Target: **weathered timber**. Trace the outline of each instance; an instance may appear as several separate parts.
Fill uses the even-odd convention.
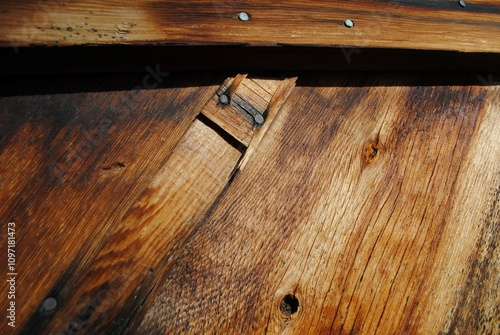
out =
[[[118,334],[124,331],[128,320],[134,314],[155,284],[155,273],[161,273],[166,263],[171,263],[182,249],[185,241],[228,182],[241,156],[241,152],[230,144],[214,130],[197,119],[173,151],[168,160],[114,230],[106,239],[103,247],[82,276],[67,283],[69,294],[61,304],[51,322],[44,331],[45,334],[54,334],[76,330],[80,333],[95,334]],[[78,329],[73,329],[72,323],[80,324]]]
[[[75,280],[89,274],[84,271],[93,261],[109,235],[169,158],[173,149],[191,125],[198,112],[212,95],[225,77],[219,74],[203,75],[171,75],[159,78],[162,83],[156,83],[157,89],[141,88],[148,73],[137,75],[58,77],[34,77],[2,78],[0,104],[0,222],[12,221],[16,223],[18,275],[16,303],[16,331],[27,330],[38,331],[51,315],[39,310],[45,298],[55,296],[61,305],[73,295],[67,280]],[[4,323],[8,320],[2,316],[1,329],[6,332],[11,331]],[[8,304],[7,294],[0,296],[0,306]],[[2,231],[1,244],[6,245],[6,236]],[[147,81],[151,87],[155,82],[149,76]],[[3,252],[1,262],[8,263]],[[105,297],[112,300],[112,294]]]
[[[247,75],[241,74],[233,78],[228,78],[219,89],[212,99],[203,107],[202,114],[204,115],[222,128],[230,135],[247,148],[252,140],[256,124],[255,119],[257,115],[263,116],[267,110],[271,99],[278,88],[281,81],[277,79],[269,79],[247,78]]]
[[[238,137],[232,138],[229,129],[236,129],[227,122],[232,117],[245,119],[246,110],[233,110],[235,104],[231,102],[224,108],[217,107],[218,95],[222,91],[229,95],[252,110],[266,110],[273,95],[267,91],[275,88],[279,80],[238,77],[226,79],[225,83],[237,82],[230,93],[224,83],[201,110],[209,119],[197,119],[181,140],[155,178],[112,231],[103,243],[103,247],[81,277],[68,278],[64,285],[71,294],[60,305],[45,330],[37,325],[37,330],[47,334],[74,331],[72,324],[78,324],[78,333],[121,334],[131,319],[157,283],[156,279],[164,270],[169,268],[182,250],[185,242],[224,188],[237,167],[244,149],[249,143],[238,142]],[[254,128],[253,122],[247,122],[250,142]],[[249,96],[247,91],[251,87],[257,96]]]
[[[359,0],[353,1],[327,0],[306,2],[301,0],[277,1],[218,1],[196,0],[187,2],[143,0],[139,1],[60,1],[42,2],[28,0],[21,2],[3,2],[0,17],[0,47],[15,47],[35,45],[42,46],[96,45],[115,44],[156,44],[209,45],[225,44],[259,46],[299,45],[306,46],[341,46],[371,48],[394,48],[472,52],[500,52],[500,5],[488,0],[470,0],[464,8],[456,1],[379,1]],[[245,22],[238,18],[239,12],[246,12],[250,19]],[[351,19],[355,25],[350,29],[343,23]]]
[[[304,73],[282,80],[253,76],[237,76],[239,83],[230,89],[233,79],[219,74],[169,74],[156,89],[143,89],[144,75],[1,78],[5,87],[0,96],[0,222],[16,221],[19,245],[18,322],[16,329],[5,328],[8,334],[196,334],[201,333],[282,334],[496,334],[499,320],[500,134],[500,90],[489,74]],[[264,116],[264,125],[253,126],[249,142],[242,144],[230,130],[232,117],[213,114],[228,112],[235,101],[231,98],[225,109],[213,104],[222,92],[239,97]],[[57,307],[47,310],[46,298],[56,298]],[[211,105],[213,115],[201,115]],[[0,297],[0,305],[6,306],[6,296]],[[149,77],[146,86],[157,86]]]
[[[380,1],[360,0],[352,1],[330,0],[312,1],[218,1],[196,0],[187,2],[146,0],[125,2],[113,0],[101,2],[91,0],[82,2],[53,0],[45,2],[28,0],[20,2],[3,2],[0,14],[0,74],[134,71],[143,69],[144,64],[162,62],[162,68],[170,70],[230,70],[239,72],[261,70],[326,70],[363,69],[479,71],[500,71],[500,6],[496,1],[482,0],[465,1],[465,7],[458,1],[420,1],[410,0]],[[249,21],[238,19],[241,12],[248,14]],[[354,23],[349,29],[346,21]]]
[[[128,329],[128,334],[213,334],[218,333],[265,334],[413,334],[462,333],[489,334],[497,332],[499,321],[498,307],[499,295],[498,264],[500,161],[500,87],[479,86],[463,79],[462,85],[442,86],[443,76],[436,81],[417,76],[315,75],[301,77],[249,160],[165,277],[163,284],[155,288],[141,313]]]

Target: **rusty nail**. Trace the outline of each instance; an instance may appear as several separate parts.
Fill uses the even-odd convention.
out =
[[[57,300],[53,297],[49,297],[43,302],[42,306],[44,310],[49,312],[54,310],[57,306]]]

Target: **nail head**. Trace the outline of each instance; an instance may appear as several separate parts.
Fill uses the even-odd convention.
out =
[[[57,306],[57,300],[53,297],[49,297],[44,301],[42,306],[45,311],[53,311]]]
[[[465,1],[466,0],[459,0],[459,3],[461,7],[465,8],[467,5]]]
[[[226,105],[229,103],[229,99],[227,95],[226,94],[222,94],[221,96],[220,94],[219,101],[220,103]]]
[[[345,20],[344,23],[344,25],[349,28],[352,28],[354,26],[354,22],[353,21],[348,19],[349,20]]]
[[[262,115],[259,113],[257,113],[254,117],[254,119],[255,123],[259,125],[263,124],[265,120],[264,119],[263,115]]]
[[[239,20],[244,21],[249,21],[250,17],[248,13],[244,12],[240,12],[238,15]]]

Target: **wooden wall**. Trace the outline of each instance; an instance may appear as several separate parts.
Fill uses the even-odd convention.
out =
[[[91,75],[36,77],[2,77],[0,104],[0,200],[1,244],[6,246],[6,223],[16,222],[17,262],[16,329],[6,326],[3,316],[2,329],[12,334],[254,334],[498,334],[499,300],[500,90],[496,74],[322,72],[236,75],[221,73],[172,73],[154,77],[149,70],[137,75]],[[0,306],[8,306],[7,295],[1,294]],[[228,96],[228,104],[221,103],[221,95]],[[257,113],[266,121],[257,125]],[[6,253],[2,253],[2,264],[7,264]]]

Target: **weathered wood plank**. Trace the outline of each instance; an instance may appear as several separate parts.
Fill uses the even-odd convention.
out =
[[[159,44],[208,45],[231,44],[258,46],[300,45],[305,46],[345,46],[369,48],[443,50],[470,52],[500,52],[500,7],[497,2],[478,0],[466,1],[466,7],[460,6],[458,1],[417,1],[409,0],[387,1],[325,1],[305,2],[301,0],[281,1],[225,1],[219,2],[200,0],[186,2],[146,0],[130,2],[112,0],[104,1],[58,1],[40,2],[32,0],[20,2],[4,2],[0,15],[0,47],[37,45],[52,46],[120,44]],[[247,12],[250,18],[246,23],[238,18],[238,13]],[[352,20],[354,25],[351,29],[344,25],[344,20]]]
[[[264,115],[268,108],[269,104],[277,89],[281,81],[277,79],[269,79],[247,78],[247,74],[239,74],[238,76],[226,79],[212,99],[203,107],[202,114],[218,125],[247,148],[252,140],[256,124],[256,115],[259,114],[261,118],[260,121],[264,122]]]
[[[62,302],[72,296],[72,292],[65,289],[66,279],[85,275],[84,270],[92,261],[102,246],[106,236],[115,229],[117,224],[166,162],[172,151],[192,123],[196,115],[224,79],[222,75],[174,75],[159,77],[160,84],[147,73],[136,75],[73,77],[29,78],[2,78],[0,104],[0,220],[3,228],[7,221],[16,222],[18,268],[16,306],[16,332],[24,328],[38,330],[51,315],[38,309],[46,296],[55,296]],[[1,294],[0,306],[7,306],[7,295]],[[2,317],[2,331],[11,329],[5,326],[6,318]],[[6,236],[1,233],[1,244],[6,245]],[[143,84],[156,89],[145,89]],[[26,324],[31,317],[34,323]]]
[[[456,86],[440,86],[409,76],[385,76],[317,75],[302,79],[285,103],[246,165],[166,276],[164,284],[154,290],[151,304],[138,319],[139,326],[130,328],[129,334],[203,333],[374,334],[496,333],[499,325],[498,302],[498,196],[500,163],[500,88],[473,85],[467,80]]]
[[[154,278],[177,257],[183,246],[184,242],[223,189],[234,171],[241,156],[241,152],[230,144],[215,131],[200,121],[196,120],[154,179],[105,241],[104,246],[82,276],[67,284],[69,295],[61,304],[51,322],[44,331],[45,334],[70,333],[74,332],[90,334],[121,334],[129,321],[155,284]]]

